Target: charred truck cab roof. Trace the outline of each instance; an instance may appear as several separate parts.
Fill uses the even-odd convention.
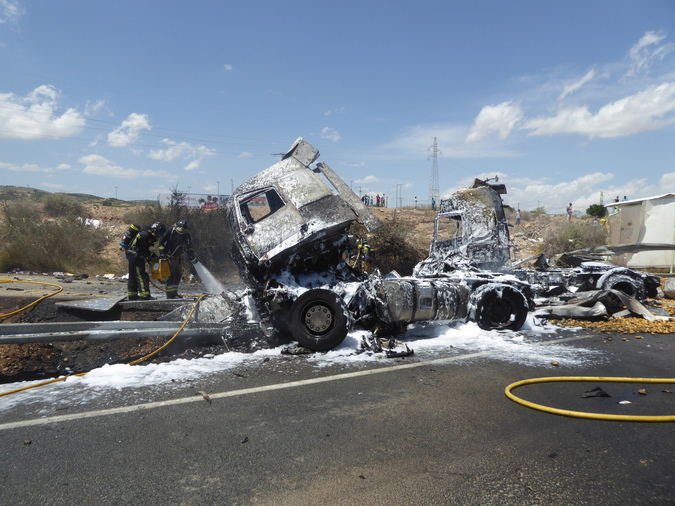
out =
[[[299,137],[280,161],[247,181],[235,190],[228,202],[230,224],[235,236],[235,243],[248,268],[253,270],[270,269],[283,264],[292,264],[293,258],[301,254],[304,260],[324,254],[329,246],[324,243],[343,239],[352,223],[360,219],[369,231],[378,227],[379,222],[344,182],[326,164],[318,163],[314,168],[310,168],[319,156],[319,151],[303,139]]]

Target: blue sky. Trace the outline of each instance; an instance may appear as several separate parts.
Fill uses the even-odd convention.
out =
[[[0,0],[0,184],[28,186],[54,192],[85,193],[128,200],[152,198],[175,187],[183,191],[224,194],[276,161],[298,136],[304,137],[321,151],[321,159],[358,191],[402,196],[404,205],[427,201],[431,182],[431,146],[437,138],[439,186],[442,195],[467,185],[476,177],[495,177],[507,185],[506,203],[529,210],[541,205],[550,213],[563,213],[568,201],[581,211],[592,203],[611,202],[616,195],[638,198],[675,191],[675,4],[672,0],[634,1],[397,1],[155,1]]]

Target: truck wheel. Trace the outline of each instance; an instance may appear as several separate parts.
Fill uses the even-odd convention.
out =
[[[610,274],[607,278],[602,281],[602,286],[598,287],[603,290],[613,289],[618,290],[626,294],[639,300],[644,300],[646,297],[646,290],[643,282],[632,278],[624,274],[620,274]]]
[[[501,285],[496,287],[488,285],[484,285],[478,289],[481,292],[477,294],[474,317],[479,327],[485,330],[500,329],[518,330],[522,327],[526,319],[528,311],[528,305],[525,296],[518,290],[510,286]]]
[[[294,302],[291,308],[289,329],[293,337],[301,345],[312,350],[321,351],[332,349],[341,343],[347,335],[349,328],[349,314],[343,299],[333,292],[325,289],[315,289],[304,293]]]

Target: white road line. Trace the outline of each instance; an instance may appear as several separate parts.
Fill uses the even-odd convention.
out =
[[[293,388],[378,374],[435,365],[442,365],[454,362],[484,356],[494,353],[494,349],[486,351],[420,362],[404,364],[348,373],[291,382],[217,393],[208,395],[212,400],[221,398],[241,396],[284,389]],[[134,412],[163,407],[205,401],[201,395],[197,395],[166,401],[161,401],[67,415],[62,415],[0,424],[0,431],[18,428],[107,416]],[[541,342],[532,344],[557,344],[584,339],[591,337],[586,335]]]

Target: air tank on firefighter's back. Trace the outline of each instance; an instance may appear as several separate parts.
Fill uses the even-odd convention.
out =
[[[140,226],[136,224],[131,224],[123,236],[119,243],[121,249],[128,249],[137,235],[140,230]]]
[[[379,315],[384,321],[395,322],[411,322],[441,320],[456,320],[466,318],[467,314],[468,287],[462,284],[439,281],[424,281],[413,278],[391,278],[383,280],[378,290],[378,296],[387,303],[380,310],[387,313]]]

